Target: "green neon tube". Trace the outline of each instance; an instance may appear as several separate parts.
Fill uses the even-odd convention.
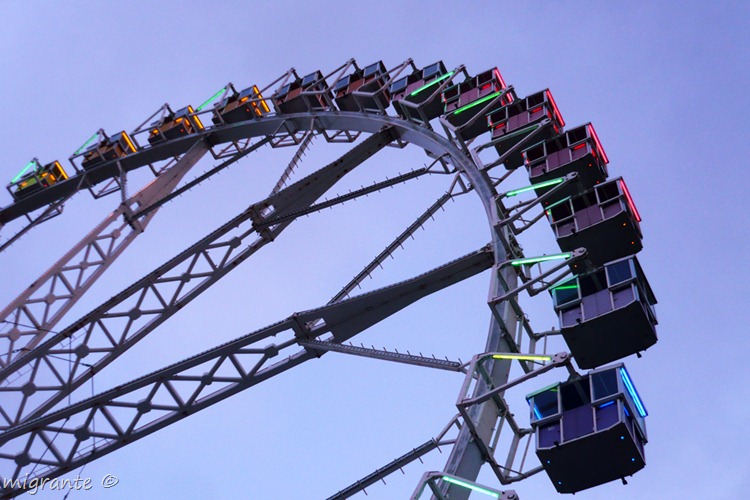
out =
[[[196,113],[200,111],[206,106],[212,102],[227,89],[225,88],[227,87],[223,87],[213,95],[196,109]]]
[[[577,284],[575,285],[566,285],[555,287],[554,286],[553,290],[559,290],[574,289],[578,289],[578,285]]]
[[[563,177],[561,177],[526,187],[511,191],[507,192],[504,196],[509,197],[514,196],[518,194],[536,189],[550,186],[562,183],[566,179]]]
[[[549,210],[556,206],[557,206],[571,199],[571,197],[569,196],[562,199],[547,206],[547,210]]]
[[[558,389],[560,384],[559,382],[547,386],[531,393],[525,396],[527,400],[537,395],[551,390],[553,392],[558,392]]]
[[[20,173],[15,176],[11,181],[10,183],[13,184],[17,182],[22,176],[26,174],[30,167],[34,166],[34,167],[36,171],[36,161],[32,160],[22,169]]]
[[[509,263],[514,266],[519,266],[527,264],[531,264],[553,260],[568,259],[573,255],[570,253],[562,253],[560,254],[549,255],[538,257],[521,259],[513,260]]]
[[[96,138],[97,138],[99,134],[97,131],[93,136],[82,145],[74,154],[74,156],[77,155]]]
[[[428,88],[433,86],[438,83],[448,78],[454,74],[453,70],[452,72],[446,74],[427,84],[409,94],[409,97],[413,96],[419,93]]]
[[[470,108],[480,104],[497,97],[503,93],[503,91],[499,91],[489,95],[472,103],[470,103],[454,111],[453,110],[453,114],[458,114]]]
[[[457,480],[451,477],[446,476],[442,476],[442,479],[447,482],[475,491],[482,493],[495,498],[499,498],[499,494],[493,491],[488,490],[480,487],[473,484]]]

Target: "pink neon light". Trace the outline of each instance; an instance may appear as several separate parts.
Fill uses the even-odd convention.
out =
[[[592,124],[589,122],[588,126],[590,134],[594,141],[597,148],[601,154],[603,160],[605,164],[608,164],[609,162],[608,158],[601,144]]]
[[[546,92],[548,99],[552,105],[554,112],[555,115],[561,127],[565,127],[565,122],[558,108],[554,99],[551,94],[551,93],[548,88],[545,92]]]
[[[500,83],[501,87],[499,88],[504,89],[506,88],[506,84],[498,69],[494,67],[493,72],[497,81]]]
[[[642,220],[638,211],[636,208],[631,196],[627,188],[623,179],[620,179],[620,184],[622,188],[624,194],[633,214],[638,222]]]

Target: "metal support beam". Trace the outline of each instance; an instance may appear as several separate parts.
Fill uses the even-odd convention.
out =
[[[482,201],[492,230],[492,246],[497,264],[507,259],[511,252],[508,242],[513,240],[509,226],[500,224],[501,216],[495,201],[497,193],[486,170],[481,170],[472,161],[463,170]],[[444,468],[444,472],[459,477],[475,481],[486,458],[482,448],[468,427],[464,426],[461,431]],[[485,352],[518,352],[518,347],[513,340],[512,332],[520,318],[507,301],[495,305],[485,347]],[[492,433],[492,427],[499,417],[498,409],[493,403],[471,407],[467,413],[480,431],[478,438],[490,441]],[[495,385],[500,385],[507,382],[511,364],[510,360],[493,360],[487,367],[488,374]],[[471,492],[454,484],[442,484],[440,493],[454,500],[467,500]],[[516,272],[509,268],[500,271],[504,282],[514,287],[518,278]],[[480,381],[477,385],[476,391],[485,392],[484,382]],[[490,295],[496,295],[500,292],[493,283]]]
[[[207,179],[223,170],[269,142],[271,139],[265,138],[243,149],[218,165],[165,196],[147,205],[142,205],[137,212],[132,215],[132,218],[139,218],[148,215],[151,211],[156,210],[164,204],[170,201],[188,191]]]
[[[456,404],[462,417],[466,428],[470,433],[501,484],[508,484],[540,472],[543,467],[536,467],[524,472],[525,454],[517,471],[513,469],[519,445],[523,439],[527,439],[527,448],[530,443],[532,429],[523,428],[516,422],[513,414],[503,396],[505,391],[555,368],[566,366],[571,374],[575,373],[570,365],[571,357],[566,353],[559,353],[549,359],[549,363],[525,374],[514,380],[496,387],[485,368],[486,363],[492,359],[506,357],[508,353],[486,353],[474,356],[471,362]],[[497,417],[488,430],[481,428],[471,416],[471,408],[487,403],[496,408]],[[505,464],[501,465],[495,458],[495,449],[505,423],[507,423],[513,433]],[[475,388],[473,396],[468,395],[473,384]],[[481,375],[476,383],[475,374]]]
[[[469,179],[471,188],[478,194],[485,208],[490,225],[492,238],[491,247],[495,265],[504,261],[510,256],[521,257],[520,248],[514,244],[513,234],[499,223],[498,208],[494,200],[497,194],[487,172],[481,172],[468,154],[464,142],[455,143],[429,130],[393,117],[363,113],[332,112],[322,111],[282,116],[270,116],[241,123],[210,128],[204,134],[212,145],[303,130],[325,131],[332,130],[377,133],[385,127],[391,127],[393,139],[401,143],[408,142],[420,147],[432,158],[443,157]],[[293,324],[286,325],[295,333],[287,342],[258,349],[251,346],[240,349],[224,358],[230,371],[243,375],[243,379],[272,376],[275,370],[284,370],[303,361],[302,357],[311,355],[306,350],[279,363],[264,367],[268,359],[277,355],[279,350],[297,343],[300,339],[313,338],[324,332],[318,328],[328,327],[337,318],[346,321],[338,326],[334,336],[339,340],[358,333],[358,328],[371,321],[376,321],[395,312],[397,303],[387,303],[387,308],[358,322],[357,315],[348,317],[356,308],[329,310],[324,316],[320,311],[305,318],[306,323],[295,317]],[[80,442],[91,438],[88,424],[96,415],[102,415],[103,422],[111,423],[112,442],[121,443],[139,423],[121,425],[113,419],[113,413],[103,405],[98,413],[86,413],[74,428],[61,426],[60,422],[48,428],[32,427],[31,423],[15,427],[14,431],[25,428],[16,438],[22,440],[25,432],[32,432],[56,460],[63,459],[66,470],[76,465],[66,457],[81,458],[75,454],[88,453],[92,449],[83,449]],[[158,408],[147,403],[124,406],[146,416],[175,407],[175,414],[151,417],[166,425],[201,408],[193,405],[203,389],[198,389],[184,397],[179,394],[174,386],[166,382],[148,389],[154,393],[161,392],[167,403]],[[459,433],[456,444],[446,465],[446,472],[461,478],[475,478],[485,460],[471,433],[464,426]],[[492,319],[485,351],[518,352],[511,335],[518,320],[517,312],[506,302],[495,304],[496,313],[504,320],[500,323]],[[137,152],[122,159],[123,169],[127,171],[184,152],[188,142],[196,140],[194,135]],[[304,209],[305,205],[293,206],[299,193],[295,193],[291,199],[277,198],[266,206],[254,206],[255,212],[243,215],[261,223],[268,215],[282,215],[277,206],[286,204],[289,211]],[[0,209],[0,224],[18,217],[44,204],[40,197],[30,197],[22,203]],[[496,405],[486,402],[468,409],[481,430],[493,423],[497,416]],[[221,372],[222,364],[214,364],[193,378],[177,379],[209,384],[229,380]],[[487,371],[493,386],[499,386],[507,379],[510,362],[505,359],[490,363]],[[103,164],[86,173],[94,184],[112,176],[112,162]],[[0,458],[23,471],[31,462],[33,458],[22,452]],[[45,190],[45,195],[58,199],[71,188],[71,184],[59,183]],[[468,498],[468,492],[447,485],[451,500]],[[55,436],[61,441],[79,440],[62,454],[54,444]],[[140,310],[136,307],[122,311],[124,317],[137,322]],[[504,269],[503,280],[513,287],[518,275]],[[459,279],[462,274],[458,269],[446,274],[447,286],[454,279]],[[254,355],[256,359],[253,364],[244,367],[238,358]],[[139,428],[139,437],[159,429],[147,426]],[[213,394],[230,397],[234,392],[225,388]],[[139,401],[153,397],[152,392],[145,392]],[[203,278],[205,274],[187,275],[187,281],[193,278]],[[29,451],[32,447],[21,444],[17,449]],[[182,275],[175,275],[172,281],[179,284]],[[90,354],[84,348],[73,356]],[[499,296],[499,290],[490,290],[490,296]],[[210,362],[201,355],[192,360]],[[98,448],[98,442],[96,450],[108,452],[113,448]],[[32,392],[37,388],[26,386],[27,392]],[[45,470],[38,470],[40,474],[50,477]],[[29,437],[27,443],[33,444],[35,437]],[[102,434],[94,438],[103,440],[106,436]],[[230,242],[240,243],[236,236]],[[212,250],[206,247],[197,252]],[[13,440],[7,432],[3,436]],[[365,304],[370,299],[365,299],[359,304]],[[202,256],[195,253],[196,261]],[[200,404],[209,401],[201,398]],[[410,284],[424,285],[417,281]]]
[[[328,333],[340,337],[351,338],[418,300],[489,268],[493,262],[491,250],[484,248],[410,279],[341,302],[294,314],[289,318],[138,379],[58,411],[14,426],[0,435],[0,477],[13,480],[26,475],[53,479],[61,475],[137,440],[317,356],[315,350],[306,348],[296,352],[286,352],[295,348],[301,338],[311,340]],[[23,493],[22,489],[2,489],[0,493],[6,498]],[[276,343],[260,346],[272,336]],[[319,319],[323,321],[313,328],[306,326]],[[34,443],[45,442],[44,450],[40,450]]]
[[[335,302],[349,295],[354,289],[360,285],[365,278],[369,276],[390,256],[400,247],[425,223],[453,197],[450,193],[445,193],[399,235],[379,254],[343,288],[331,299],[331,302]]]
[[[327,500],[338,499],[344,500],[361,491],[380,480],[384,481],[385,477],[413,461],[420,458],[433,449],[439,449],[440,446],[453,444],[455,440],[446,438],[446,436],[453,427],[461,428],[461,424],[459,415],[455,415],[436,437],[415,448],[381,468],[368,475],[352,484],[331,497]]]
[[[136,224],[129,222],[129,216],[135,208],[153,204],[171,192],[185,175],[208,151],[206,144],[200,141],[182,159],[118,207],[20,295],[0,312],[0,322],[8,323],[11,327],[0,334],[0,369],[4,369],[13,361],[21,357],[36,347],[51,331],[61,319],[146,227],[156,212],[151,212],[149,216]]]
[[[287,166],[274,187],[271,192],[272,195],[278,192],[284,187],[294,171],[297,167],[305,153],[309,148],[311,143],[314,138],[314,133],[310,130],[303,138],[298,149],[290,162]]]
[[[442,494],[446,484],[450,484],[452,487],[465,490],[468,496],[472,492],[478,492],[498,500],[518,500],[519,498],[514,490],[501,491],[448,473],[432,471],[424,474],[410,500],[419,500],[426,489],[430,490],[438,500],[450,500],[455,497]]]
[[[43,414],[199,295],[281,233],[292,221],[274,225],[253,242],[242,249],[242,241],[255,233],[252,219],[263,221],[265,211],[270,218],[302,209],[310,205],[346,174],[391,142],[394,136],[386,129],[369,137],[336,161],[259,203],[252,206],[226,224],[109,300],[35,349],[4,368],[0,373],[0,380],[7,381],[0,392],[15,393],[13,398],[5,397],[0,410],[6,428]],[[27,365],[31,367],[11,382],[8,377]],[[71,367],[68,362],[68,355],[73,362]],[[45,380],[42,385],[36,379]]]
[[[463,364],[459,362],[414,355],[357,346],[337,343],[329,341],[313,340],[306,340],[298,342],[301,346],[320,351],[331,351],[376,359],[445,370],[457,372],[464,372]]]
[[[421,176],[430,172],[425,168],[420,168],[384,181],[373,183],[372,185],[359,189],[313,205],[307,208],[283,215],[265,219],[264,221],[256,224],[256,229],[261,229],[326,209],[355,199],[407,181]]]
[[[439,447],[439,443],[433,439],[431,439],[394,460],[388,464],[359,480],[328,498],[327,500],[346,500],[355,494],[380,481],[384,481],[385,477],[417,459],[421,459],[421,457]]]

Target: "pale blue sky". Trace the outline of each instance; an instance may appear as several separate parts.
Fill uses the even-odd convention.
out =
[[[239,88],[268,84],[292,66],[303,74],[319,69],[327,73],[353,56],[362,66],[381,59],[390,67],[411,56],[420,67],[442,59],[449,68],[465,63],[472,75],[495,66],[522,96],[549,86],[569,126],[592,120],[609,156],[611,176],[624,176],[643,217],[644,249],[639,258],[658,299],[659,342],[640,359],[625,360],[649,410],[646,467],[624,486],[616,482],[575,496],[579,498],[743,498],[750,485],[747,451],[747,355],[748,229],[743,171],[750,151],[747,139],[750,8],[746,2],[488,2],[279,2],[28,2],[4,3],[0,55],[5,113],[0,135],[0,176],[9,179],[32,158],[63,161],[99,127],[111,133],[134,128],[166,101],[176,108],[199,104],[230,80]],[[121,479],[114,489],[72,494],[67,498],[324,498],[437,434],[453,414],[461,376],[331,353],[88,465],[82,475],[97,479],[110,472]],[[281,238],[205,294],[94,380],[96,393],[327,300],[448,187],[445,178],[429,178],[297,222]],[[148,230],[59,327],[65,326],[268,192],[294,150],[265,150],[165,207]],[[363,343],[466,360],[482,348],[489,318],[486,302],[489,274],[485,273],[392,318],[361,337]],[[117,205],[115,196],[95,201],[82,192],[63,213],[0,255],[0,303],[6,304]],[[379,286],[422,271],[486,244],[489,230],[477,197],[468,194],[446,208],[368,286]],[[427,162],[423,153],[406,148],[378,155],[334,191],[339,192]],[[447,449],[367,490],[371,499],[408,498],[423,471],[444,467]],[[514,485],[521,499],[553,498],[556,494],[545,474]],[[317,141],[302,170],[309,173],[345,150]],[[539,330],[555,325],[550,302],[530,301],[530,317]],[[528,252],[556,250],[545,227],[521,240]],[[525,387],[518,392],[515,413],[525,419]],[[10,194],[2,192],[0,205],[10,204]],[[481,481],[494,486],[491,474],[482,474]]]

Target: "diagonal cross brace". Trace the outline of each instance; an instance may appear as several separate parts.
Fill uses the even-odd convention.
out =
[[[246,248],[240,249],[242,240],[255,232],[247,221],[261,216],[261,210],[269,211],[266,216],[270,218],[303,209],[311,204],[347,173],[373,155],[393,140],[393,133],[387,128],[372,135],[334,162],[263,201],[252,206],[231,221],[152,272],[0,372],[0,380],[6,380],[8,376],[27,365],[31,365],[31,379],[23,377],[0,388],[3,392],[14,391],[22,394],[21,402],[15,406],[5,403],[0,410],[9,427],[28,419],[40,416],[127,350],[210,286],[280,234],[292,221],[283,222],[273,226]],[[75,362],[66,377],[54,366],[69,355]],[[139,306],[146,297],[155,298],[162,306],[144,312]],[[36,384],[36,378],[40,367],[52,372],[53,381]],[[113,331],[104,324],[111,318],[127,320],[125,325],[115,325],[121,330]],[[199,262],[211,267],[209,272],[192,271]],[[178,289],[167,292],[163,289],[176,283]],[[77,335],[75,345],[66,345],[73,335]],[[179,267],[186,264],[188,268],[184,273]],[[129,302],[134,300],[137,305],[133,308]],[[95,359],[86,358],[93,354]]]
[[[145,229],[156,211],[134,226],[120,220],[123,215],[127,216],[136,207],[150,205],[172,191],[184,176],[209,150],[203,141],[197,143],[179,161],[118,207],[11,303],[0,312],[0,321],[8,321],[15,326],[8,332],[0,333],[0,343],[1,349],[0,368],[4,368],[11,362],[37,346],[62,318],[116,259]],[[33,309],[42,308],[41,315],[35,314]],[[81,261],[75,262],[77,256]]]
[[[491,250],[486,247],[414,278],[334,304],[295,314],[287,319],[227,343],[54,413],[31,420],[11,428],[0,435],[0,479],[22,477],[33,469],[41,477],[54,478],[152,433],[319,355],[314,349],[285,353],[296,346],[301,332],[300,322],[322,318],[324,322],[308,333],[312,338],[331,332],[353,336],[426,296],[490,268],[493,260]],[[33,451],[36,440],[42,440],[51,451],[47,456],[36,456]],[[259,346],[271,336],[282,338],[278,344]],[[23,491],[2,490],[2,495],[15,496]],[[275,363],[269,361],[279,357],[283,359]]]

